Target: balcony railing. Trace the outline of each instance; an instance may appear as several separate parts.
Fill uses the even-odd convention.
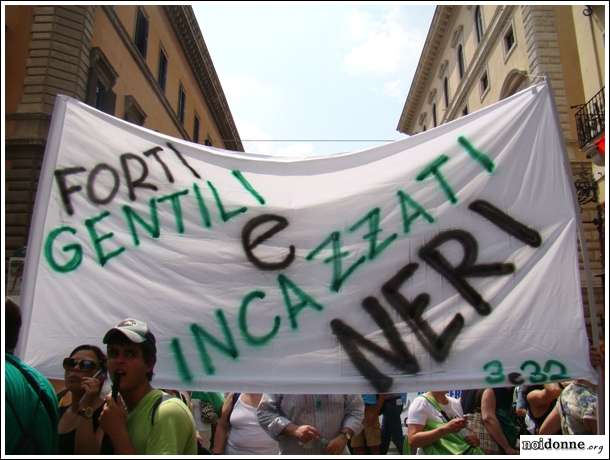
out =
[[[605,98],[604,87],[585,104],[572,107],[578,109],[575,114],[579,146],[582,148],[602,133],[604,132],[605,124]]]

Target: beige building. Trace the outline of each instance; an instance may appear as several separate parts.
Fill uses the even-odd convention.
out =
[[[5,21],[6,97],[5,101],[6,151],[6,204],[5,225],[6,233],[5,258],[26,245],[33,204],[51,116],[56,94],[64,94],[79,99],[110,114],[172,136],[232,150],[243,151],[243,147],[220,83],[191,7],[187,6],[5,6]]]
[[[398,131],[412,135],[455,119],[498,101],[532,84],[539,76],[548,75],[554,92],[561,125],[578,192],[592,266],[599,319],[603,329],[604,295],[604,268],[603,215],[605,168],[593,165],[591,158],[603,164],[603,158],[596,154],[595,143],[604,131],[605,123],[605,54],[604,45],[605,23],[604,6],[563,6],[474,5],[470,6],[437,6],[411,87],[397,127]],[[586,306],[588,326],[590,320]]]

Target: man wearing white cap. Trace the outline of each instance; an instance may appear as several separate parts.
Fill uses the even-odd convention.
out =
[[[126,319],[105,334],[103,341],[107,346],[108,370],[113,382],[113,396],[108,397],[105,407],[100,417],[100,424],[105,433],[109,435],[113,444],[115,454],[160,454],[193,455],[197,453],[195,424],[189,409],[179,398],[174,398],[158,389],[154,389],[150,384],[156,359],[156,340],[144,322],[133,319]]]

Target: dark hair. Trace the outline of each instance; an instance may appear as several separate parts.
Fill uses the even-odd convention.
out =
[[[8,298],[5,300],[5,347],[8,352],[12,353],[15,349],[17,345],[22,322],[20,308],[15,302]]]
[[[94,345],[85,344],[76,347],[69,355],[71,357],[76,353],[80,351],[92,351],[96,356],[100,364],[100,366],[104,374],[106,374],[107,368],[107,360],[106,356],[100,348]]]
[[[123,333],[116,333],[108,338],[107,345],[116,344],[121,345],[132,344],[140,347],[144,361],[154,369],[156,362],[156,355],[157,353],[155,336],[149,332],[145,335],[146,339],[143,343],[136,343],[131,341]],[[147,373],[148,382],[152,380],[154,374],[152,370]]]

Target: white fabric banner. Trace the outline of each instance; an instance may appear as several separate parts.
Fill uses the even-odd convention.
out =
[[[475,388],[539,382],[578,377],[596,379],[589,362],[577,256],[575,206],[547,85],[542,83],[489,107],[406,140],[355,153],[299,159],[244,154],[198,145],[134,126],[65,96],[57,99],[40,183],[27,255],[22,305],[26,313],[20,348],[25,360],[50,377],[63,378],[62,360],[75,346],[86,343],[100,344],[105,331],[127,317],[146,321],[157,340],[158,357],[153,384],[164,388],[285,393],[363,393]]]

